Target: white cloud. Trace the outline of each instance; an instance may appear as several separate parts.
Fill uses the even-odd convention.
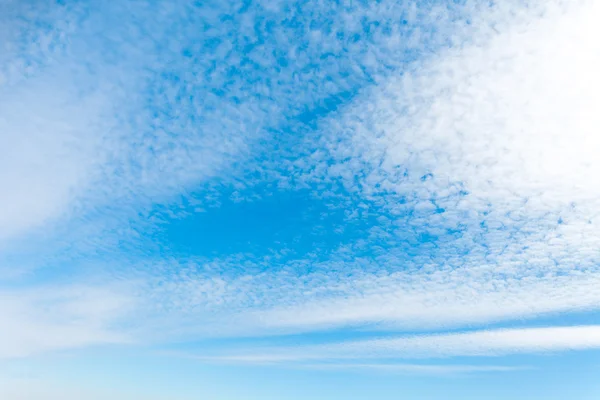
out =
[[[111,121],[101,120],[109,109],[107,105],[109,98],[103,93],[75,96],[76,89],[65,82],[42,82],[38,80],[0,96],[0,175],[0,184],[3,194],[0,199],[0,240],[19,235],[31,228],[40,227],[50,219],[66,212],[76,196],[80,194],[80,186],[87,184],[94,170],[103,160],[101,145],[105,130],[111,130]]]
[[[376,373],[422,375],[457,375],[479,373],[492,373],[521,371],[529,367],[511,366],[489,365],[443,364],[439,365],[433,364],[414,364],[396,363],[382,364],[342,363],[338,364],[330,363],[324,363],[322,364],[306,364],[301,367],[306,368],[328,370],[353,370],[365,372],[371,371]]]
[[[555,327],[493,330],[464,333],[419,336],[394,339],[380,339],[339,345],[339,348],[333,348],[333,352],[340,351],[357,352],[379,357],[388,356],[428,357],[473,356],[493,356],[523,353],[540,353],[577,350],[595,349],[600,347],[600,326],[589,326]]]
[[[334,283],[329,289],[335,293],[336,285],[344,293],[322,298],[298,295],[295,299],[291,294],[272,303],[278,304],[250,315],[256,318],[253,323],[264,329],[309,330],[346,326],[366,325],[407,329],[426,329],[501,321],[535,317],[550,313],[595,309],[600,307],[600,297],[595,294],[600,284],[598,273],[564,277],[548,276],[526,276],[506,277],[481,269],[473,268],[466,271],[442,271],[429,274],[395,274],[389,278],[371,279],[350,283],[342,281]],[[322,287],[322,293],[328,290]]]
[[[595,325],[585,326],[553,327],[489,330],[444,334],[422,335],[375,339],[309,346],[252,348],[235,351],[224,351],[216,355],[199,356],[200,360],[219,362],[242,363],[282,363],[287,364],[320,362],[326,367],[333,360],[345,360],[344,365],[350,360],[387,359],[408,359],[417,358],[428,359],[452,357],[491,357],[514,354],[527,354],[596,349],[600,348],[600,327]]]
[[[393,270],[403,268],[401,259],[387,258],[380,264],[366,259],[331,261],[320,264],[307,261],[281,265],[267,264],[283,271],[238,277],[214,276],[237,268],[236,260],[190,263],[160,270],[159,277],[149,278],[149,285],[138,291],[141,295],[140,304],[146,319],[162,326],[160,333],[188,338],[225,335],[236,336],[302,332],[341,327],[360,327],[374,329],[391,329],[427,330],[537,317],[556,313],[593,310],[600,308],[600,276],[596,268],[574,269],[570,266],[548,270],[544,264],[534,264],[524,269],[520,262],[479,265],[477,259],[468,261],[459,268],[441,265],[433,265],[420,268],[407,266],[405,271],[385,272],[385,268]],[[293,271],[310,267],[314,272],[298,275]],[[207,277],[206,269],[212,270]]]
[[[382,77],[393,67],[401,66],[406,56],[402,50],[423,46],[435,48],[447,39],[443,32],[465,30],[463,22],[477,7],[420,8],[416,3],[402,6],[390,1],[351,8],[316,3],[290,15],[279,5],[269,2],[254,5],[237,17],[234,4],[207,5],[195,10],[190,4],[166,2],[150,6],[144,2],[112,4],[106,7],[46,4],[37,8],[11,1],[2,4],[0,83],[5,90],[0,98],[0,150],[0,186],[5,194],[0,203],[0,239],[14,238],[29,232],[49,231],[74,219],[76,231],[78,218],[90,223],[90,215],[112,206],[105,220],[121,220],[135,217],[154,202],[168,201],[212,177],[225,177],[251,155],[257,139],[268,139],[266,129],[289,125],[287,118],[318,108],[323,101]],[[372,23],[369,40],[353,40],[354,35],[363,33],[364,16]],[[275,70],[277,84],[264,77],[264,70]],[[253,23],[264,19],[273,22],[273,32],[266,32],[267,25]],[[221,15],[236,15],[236,21],[219,21]],[[305,32],[300,22],[309,23],[316,27]],[[196,27],[214,24],[201,34]],[[298,20],[298,26],[285,24],[288,19]],[[335,14],[333,30],[327,21]],[[113,225],[98,230],[117,230]]]
[[[455,31],[454,47],[422,59],[400,78],[388,79],[383,64],[400,65],[404,59],[391,56],[420,43],[425,27],[405,35],[377,33],[378,45],[350,44],[348,64],[359,82],[368,75],[379,84],[322,122],[319,147],[308,160],[299,160],[301,179],[311,182],[340,178],[366,202],[379,200],[391,217],[392,235],[420,226],[439,233],[463,223],[468,227],[462,237],[435,254],[424,249],[411,263],[392,250],[387,258],[370,262],[343,259],[314,266],[315,273],[298,273],[310,260],[282,266],[283,271],[244,277],[211,276],[181,269],[174,276],[156,266],[145,293],[136,292],[135,316],[141,338],[187,334],[246,334],[302,331],[349,325],[382,324],[405,328],[455,326],[600,307],[596,208],[598,101],[598,5],[587,1],[561,8],[551,3],[544,15],[532,19],[532,11],[510,15],[510,6],[481,19],[475,28],[451,26],[481,11],[467,7],[463,16],[441,8],[430,14],[415,7],[403,11],[424,25],[442,23],[444,35]],[[119,208],[97,218],[118,225],[153,202],[180,193],[246,159],[266,123],[270,128],[286,124],[285,116],[316,108],[320,101],[357,83],[340,79],[351,71],[335,69],[347,64],[336,59],[317,72],[307,67],[322,53],[340,51],[333,29],[306,33],[308,51],[293,47],[287,60],[296,63],[278,73],[285,86],[270,86],[258,79],[266,68],[277,68],[268,48],[257,46],[251,57],[260,69],[228,81],[226,65],[240,66],[231,40],[224,40],[210,60],[188,65],[177,48],[161,57],[146,57],[131,48],[153,49],[154,38],[138,32],[112,56],[128,56],[115,66],[94,53],[84,61],[95,73],[72,63],[37,64],[32,77],[11,75],[6,81],[15,87],[0,97],[0,187],[7,195],[0,197],[0,238],[11,238],[44,226],[45,221],[68,221],[77,212],[93,214],[104,206]],[[124,341],[122,331],[112,329],[113,320],[131,311],[128,296],[68,294],[63,302],[60,294],[3,294],[0,321],[4,327],[0,356],[15,357],[48,350]],[[493,351],[494,340],[479,332],[477,337],[404,339],[426,352],[437,341],[464,352]],[[50,35],[57,45],[37,49],[48,58],[70,59],[64,32]],[[151,12],[147,24],[152,27],[175,19],[184,9],[166,9],[164,14]],[[271,46],[287,48],[294,35],[283,27],[271,35]],[[84,222],[71,235],[96,238],[99,249],[107,242]],[[354,33],[361,18],[350,13],[341,15],[344,29]],[[518,351],[517,340],[507,331],[501,334],[503,351]],[[394,15],[386,3],[363,10],[373,16]],[[171,80],[159,78],[174,59],[179,66]],[[230,97],[221,98],[210,90],[231,83]],[[253,29],[250,13],[239,28],[242,36]],[[438,216],[431,212],[433,197],[447,210]],[[570,331],[583,344],[582,334],[597,335],[580,329]],[[109,310],[97,309],[108,298],[116,300]],[[333,164],[319,154],[324,148],[335,159]],[[470,193],[457,200],[456,187],[463,188]],[[2,67],[5,75],[24,60]],[[548,348],[566,349],[565,345],[547,341]],[[172,32],[155,32],[158,43]],[[409,220],[401,216],[408,207],[414,212]],[[132,10],[118,10],[117,15],[134,16]],[[406,180],[398,170],[405,168],[411,173]],[[144,66],[151,70],[150,77],[139,73]],[[51,313],[43,313],[43,304],[50,304]],[[232,33],[230,27],[214,36]],[[321,86],[329,75],[333,83]],[[397,200],[406,194],[406,206]]]
[[[293,178],[310,182],[342,179],[348,189],[361,195],[366,209],[383,205],[387,212],[373,211],[389,217],[391,228],[383,233],[401,240],[407,236],[418,251],[418,231],[446,239],[424,249],[411,259],[402,256],[401,249],[372,262],[362,263],[345,260],[313,266],[318,272],[295,277],[293,272],[260,275],[248,280],[212,282],[192,279],[184,284],[173,282],[174,296],[184,304],[193,296],[210,308],[215,301],[227,304],[248,325],[231,323],[233,330],[310,330],[336,326],[384,323],[409,328],[455,325],[536,316],[546,313],[598,309],[599,259],[597,180],[600,121],[596,109],[600,108],[600,48],[596,21],[600,11],[597,2],[544,2],[545,10],[512,20],[504,14],[497,35],[487,32],[465,44],[444,51],[395,80],[371,89],[320,125],[322,132],[316,143],[309,140],[307,158],[294,161],[299,171]],[[453,236],[446,231],[461,228],[460,235]],[[343,264],[343,273],[330,272]],[[379,276],[360,272],[365,268]],[[374,243],[383,236],[372,235]],[[435,206],[445,210],[436,214]]]
[[[134,300],[123,288],[76,285],[66,286],[48,286],[42,287],[5,290],[0,290],[0,359],[25,357],[47,352],[73,349],[97,345],[108,345],[131,343],[132,339],[126,332],[127,321],[123,318],[133,310]]]
[[[358,192],[366,204],[383,205],[386,211],[372,211],[389,217],[392,228],[384,233],[414,242],[408,247],[417,254],[406,258],[401,247],[373,260],[356,256],[358,246],[348,249],[351,255],[317,265],[307,260],[276,267],[283,271],[239,278],[202,273],[202,264],[162,278],[160,288],[151,294],[165,312],[188,322],[183,329],[198,334],[248,334],[304,331],[344,326],[392,326],[396,328],[422,329],[534,317],[544,314],[600,308],[600,279],[595,190],[595,150],[598,128],[598,66],[600,51],[596,40],[598,5],[592,2],[546,2],[545,11],[515,18],[494,16],[500,27],[497,34],[481,27],[480,36],[417,64],[401,78],[393,79],[358,97],[355,102],[324,121],[315,153],[325,147],[339,162],[322,170],[315,162],[331,163],[318,153],[306,161],[310,181],[342,177],[348,189]],[[416,232],[422,231],[448,240],[420,250]],[[238,267],[234,259],[211,271],[215,274]],[[465,226],[458,238],[445,232]],[[445,212],[435,213],[433,199]],[[375,232],[371,238],[376,245],[381,238]],[[469,194],[456,195],[459,188]]]
[[[386,192],[407,196],[407,207],[428,208],[432,199],[449,206],[449,211],[455,218],[492,207],[496,213],[513,213],[514,217],[538,217],[548,212],[564,211],[570,219],[586,221],[594,215],[599,165],[595,155],[600,143],[598,132],[600,121],[595,111],[600,105],[600,46],[595,39],[599,32],[595,21],[600,12],[596,2],[581,1],[551,6],[540,16],[514,22],[496,35],[486,37],[485,41],[447,49],[424,63],[415,64],[414,69],[370,91],[323,125],[322,142],[338,162],[325,169],[314,168],[311,177],[318,179],[341,178],[347,188],[369,197]],[[394,196],[385,201],[388,207],[398,212],[402,209]],[[459,186],[468,194],[458,201],[455,195]],[[498,223],[512,222],[510,218],[500,217]],[[576,205],[575,211],[567,208],[572,204]]]

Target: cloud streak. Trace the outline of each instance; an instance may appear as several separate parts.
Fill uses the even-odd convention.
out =
[[[320,345],[280,348],[247,349],[235,352],[231,351],[212,356],[199,356],[199,359],[207,361],[241,363],[288,363],[321,361],[326,367],[328,362],[336,360],[399,359],[430,359],[454,357],[494,357],[513,354],[547,353],[565,351],[578,351],[600,348],[600,327],[594,325],[585,326],[554,327],[487,330],[446,334],[435,334],[364,340]]]
[[[527,367],[514,367],[491,365],[456,365],[408,364],[327,364],[305,365],[305,368],[321,369],[325,371],[332,370],[339,370],[363,372],[370,372],[391,374],[412,375],[424,375],[453,376],[466,374],[487,373],[513,372],[528,369]]]

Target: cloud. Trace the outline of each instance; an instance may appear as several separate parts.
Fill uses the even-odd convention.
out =
[[[0,289],[0,323],[2,330],[0,337],[0,359],[26,357],[42,353],[102,345],[114,345],[131,343],[132,339],[127,333],[127,322],[124,318],[133,308],[134,299],[125,293],[123,288],[112,287],[84,286],[86,285],[49,286],[20,289]]]
[[[27,290],[3,292],[1,322],[9,328],[1,336],[0,356],[15,357],[56,349],[135,340],[164,341],[207,336],[273,334],[357,326],[434,329],[600,308],[596,209],[598,76],[597,5],[591,2],[550,2],[537,7],[517,7],[514,3],[488,8],[475,1],[449,7],[385,2],[358,4],[354,9],[319,3],[294,8],[270,2],[239,10],[231,3],[197,8],[190,3],[123,3],[81,12],[81,4],[26,20],[19,30],[31,32],[32,41],[3,30],[12,53],[0,59],[4,92],[0,97],[0,189],[0,241],[9,271],[52,263],[77,270],[81,281],[96,267],[134,283],[128,296],[115,289],[27,284]],[[332,208],[345,208],[344,222],[366,220],[364,232],[328,251],[324,260],[302,256],[289,260],[242,254],[216,259],[201,257],[166,262],[147,257],[153,232],[162,221],[153,220],[155,208],[168,208],[195,189],[207,204],[213,194],[202,185],[239,189],[240,199],[263,183],[284,190],[306,190]],[[503,331],[462,336],[425,336],[392,343],[398,354],[420,351],[433,356],[435,343],[444,343],[446,354],[543,351]],[[542,334],[574,335],[574,344],[596,346],[593,328],[573,328],[568,332],[535,331]],[[564,342],[547,342],[547,349],[570,349]],[[378,342],[355,344],[358,354]],[[127,315],[136,329],[118,325]],[[15,2],[8,4],[14,15],[22,13]],[[529,331],[513,333],[524,341]]]
[[[319,133],[307,137],[299,153],[307,155],[289,160],[275,160],[285,166],[281,180],[320,191],[316,196],[326,199],[341,184],[352,200],[341,203],[355,219],[370,215],[378,220],[364,239],[341,247],[340,258],[321,263],[309,260],[273,265],[284,272],[264,273],[237,279],[222,271],[240,269],[227,262],[209,279],[191,269],[181,281],[174,277],[163,293],[187,311],[197,307],[228,312],[218,329],[236,331],[301,331],[342,326],[380,323],[405,328],[450,326],[534,317],[542,314],[597,309],[598,261],[596,158],[599,98],[597,25],[598,7],[594,2],[545,2],[541,12],[524,13],[525,17],[500,19],[496,34],[488,34],[437,53],[431,59],[417,63],[399,78],[392,78],[356,97],[351,103],[318,122]]]
[[[250,262],[245,257],[216,260],[190,260],[185,265],[177,262],[170,265],[149,264],[145,269],[153,272],[144,274],[147,284],[139,289],[140,303],[146,314],[170,322],[161,324],[163,334],[176,334],[184,337],[247,336],[301,332],[347,327],[377,329],[421,330],[480,325],[495,322],[552,315],[557,313],[590,311],[600,307],[600,299],[596,289],[600,283],[598,271],[594,265],[548,264],[539,260],[523,264],[520,260],[502,259],[490,263],[483,257],[467,256],[457,267],[447,263],[410,264],[399,254],[392,250],[380,259],[368,256],[358,257],[342,252],[330,254],[327,261],[297,260],[278,262],[272,259]],[[536,256],[526,252],[519,257],[525,259]],[[262,269],[267,272],[251,274]]]
[[[65,212],[71,206],[79,186],[102,161],[102,155],[97,153],[105,129],[110,129],[110,122],[102,121],[102,114],[108,110],[107,103],[109,99],[102,92],[76,97],[73,92],[77,90],[72,86],[36,81],[0,97],[0,106],[2,113],[0,120],[0,129],[3,133],[0,139],[0,183],[4,194],[0,202],[0,240],[19,235],[30,229],[42,226],[48,219]]]
[[[597,273],[576,275],[572,277],[538,276],[527,276],[507,277],[481,269],[474,268],[467,271],[441,271],[428,274],[397,274],[389,279],[382,278],[350,283],[342,281],[336,282],[338,290],[344,293],[326,297],[326,287],[321,287],[322,298],[307,296],[287,296],[272,303],[281,304],[256,312],[254,324],[264,329],[300,331],[347,326],[359,326],[390,327],[405,329],[426,329],[477,324],[534,317],[551,313],[597,309],[600,304],[600,298],[590,294],[599,283]],[[336,285],[330,291],[335,292]]]
[[[495,356],[508,354],[529,353],[540,353],[561,351],[594,349],[600,347],[600,327],[592,325],[586,326],[509,329],[482,331],[444,335],[431,335],[427,336],[393,339],[381,339],[340,345],[340,349],[367,353],[381,357],[387,351],[394,353],[417,357],[482,356]]]
[[[596,3],[583,1],[566,6],[558,2],[544,2],[549,8],[541,15],[511,22],[495,35],[481,35],[486,41],[464,44],[439,51],[435,56],[407,68],[401,76],[392,78],[364,94],[329,120],[323,122],[322,144],[336,162],[323,178],[335,178],[337,170],[358,169],[360,187],[369,194],[377,193],[377,189],[405,192],[423,185],[420,180],[430,172],[432,181],[421,190],[442,190],[451,183],[461,183],[474,196],[482,200],[499,201],[499,195],[527,196],[544,192],[587,198],[594,186],[592,173],[597,161],[590,154],[597,144],[596,129],[600,121],[592,111],[598,102],[598,44],[593,40],[598,30],[593,21],[599,11]],[[561,196],[554,201],[565,201]]]
[[[440,52],[432,59],[367,93],[333,118],[323,122],[318,144],[329,155],[322,160],[323,168],[311,166],[311,172],[299,172],[302,179],[341,183],[344,188],[369,200],[372,208],[384,207],[397,224],[431,229],[433,237],[438,232],[463,227],[474,236],[482,233],[490,252],[495,253],[510,244],[511,234],[515,233],[529,243],[537,241],[540,234],[553,228],[565,231],[565,241],[579,242],[578,230],[595,223],[597,160],[592,154],[598,146],[597,129],[600,123],[594,110],[599,103],[600,85],[596,71],[600,64],[598,44],[592,39],[598,32],[593,18],[599,13],[594,2],[576,2],[568,8],[552,7],[542,16],[515,23],[481,44],[451,48]],[[561,223],[573,224],[573,228],[567,232]]]
[[[552,327],[512,329],[485,330],[468,332],[435,334],[364,340],[328,344],[287,347],[267,347],[260,349],[253,348],[234,351],[221,351],[222,354],[199,356],[200,360],[219,362],[244,363],[281,363],[286,364],[320,362],[326,367],[330,361],[345,360],[344,366],[350,360],[387,359],[429,359],[453,357],[493,357],[512,354],[545,353],[594,349],[600,348],[600,327],[594,325],[584,326]],[[352,368],[352,363],[347,367]]]
[[[452,376],[465,374],[484,373],[492,373],[522,371],[529,368],[516,366],[482,365],[463,365],[443,364],[439,365],[431,364],[399,364],[394,363],[386,364],[357,364],[353,363],[339,364],[326,363],[322,364],[315,364],[303,365],[304,368],[317,369],[326,371],[333,370],[368,372],[409,375],[431,375]]]
[[[293,125],[296,119],[308,123],[351,99],[356,90],[380,80],[421,53],[443,47],[451,30],[467,37],[466,19],[479,9],[473,4],[434,7],[384,2],[351,6],[322,3],[293,7],[271,2],[258,2],[240,10],[237,4],[199,5],[182,0],[178,2],[128,2],[100,7],[74,2],[68,4],[8,2],[3,3],[3,51],[0,60],[0,84],[6,89],[0,97],[3,110],[0,114],[1,142],[0,186],[8,193],[0,204],[0,236],[7,251],[23,251],[14,241],[37,239],[50,248],[69,247],[71,253],[97,247],[97,241],[87,246],[84,238],[95,237],[113,247],[121,239],[136,241],[135,233],[116,239],[112,232],[127,230],[122,222],[148,214],[155,203],[171,201],[217,176],[224,183],[254,157],[262,142],[273,140],[273,132]],[[71,232],[76,232],[62,241],[47,242]]]

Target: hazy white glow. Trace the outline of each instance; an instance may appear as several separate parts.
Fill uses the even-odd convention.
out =
[[[0,359],[24,357],[50,351],[84,347],[93,345],[130,343],[130,339],[119,324],[123,322],[122,317],[131,311],[133,303],[131,298],[124,294],[122,290],[84,286],[70,286],[66,287],[47,287],[34,290],[8,291],[0,291],[0,327],[1,325]]]
[[[425,65],[391,83],[377,95],[368,96],[368,105],[360,103],[348,110],[347,123],[355,128],[354,147],[368,149],[363,155],[379,163],[384,148],[383,168],[392,168],[397,165],[409,165],[413,168],[431,171],[439,178],[437,185],[447,184],[447,180],[462,182],[475,196],[503,203],[505,196],[527,196],[544,194],[544,201],[560,204],[568,199],[585,200],[599,193],[600,162],[596,156],[600,148],[600,82],[598,71],[600,67],[600,28],[597,23],[600,7],[597,2],[574,2],[570,6],[550,7],[545,16],[526,23],[519,23],[480,46],[449,49]],[[379,138],[371,137],[378,132]]]

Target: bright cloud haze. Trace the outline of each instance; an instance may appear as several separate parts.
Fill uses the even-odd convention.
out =
[[[580,399],[600,397],[600,323],[600,41],[600,3],[594,0],[460,1],[129,1],[120,2],[0,0],[0,398],[9,400],[90,399],[398,399]]]

